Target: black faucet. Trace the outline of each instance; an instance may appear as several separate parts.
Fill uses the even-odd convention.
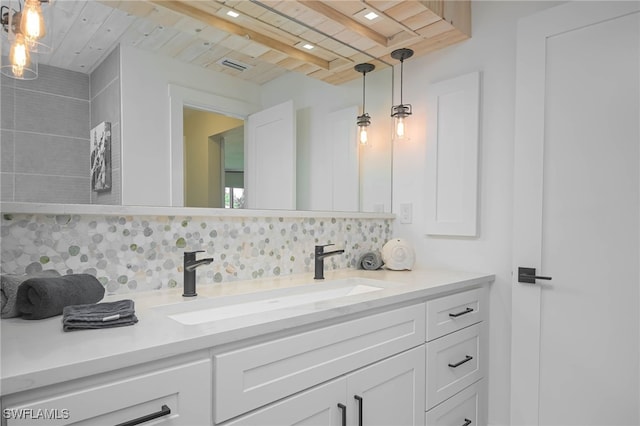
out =
[[[324,279],[324,258],[335,255],[344,253],[344,249],[328,252],[324,252],[324,247],[331,246],[335,244],[327,244],[325,245],[315,245],[315,272],[314,279],[321,280],[319,279]]]
[[[204,249],[192,252],[184,252],[183,269],[183,297],[190,297],[197,296],[196,289],[196,268],[203,265],[209,264],[215,259],[211,258],[207,258],[196,260],[196,253],[200,252],[204,252]]]

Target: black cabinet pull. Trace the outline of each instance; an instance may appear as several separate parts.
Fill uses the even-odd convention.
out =
[[[358,411],[359,415],[358,424],[359,426],[363,426],[363,399],[361,396],[355,395],[354,396],[354,400],[355,398],[358,402]]]
[[[464,360],[458,362],[454,364],[449,363],[448,366],[452,368],[456,368],[465,363],[472,360],[473,358],[472,356],[466,355]]]
[[[115,426],[133,426],[141,424],[160,417],[166,416],[171,414],[171,409],[166,405],[162,405],[160,411],[143,416],[117,425]]]
[[[347,408],[344,404],[338,403],[337,405],[338,407],[341,411],[341,424],[342,426],[346,426],[346,412]]]
[[[465,424],[464,422],[462,426],[468,426],[473,422],[469,419],[465,418],[464,421],[465,419]]]
[[[453,318],[454,318],[470,313],[474,311],[474,309],[468,307],[463,311],[456,313],[449,313],[449,316]]]

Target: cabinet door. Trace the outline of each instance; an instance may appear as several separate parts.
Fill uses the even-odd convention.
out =
[[[342,426],[342,409],[337,404],[344,404],[345,399],[346,379],[341,378],[300,393],[265,407],[226,423],[224,426]]]
[[[357,371],[347,376],[347,400],[349,404],[348,421],[350,425],[379,426],[411,426],[424,425],[425,417],[425,347],[423,345],[374,364]],[[360,418],[360,408],[362,408],[362,418]]]

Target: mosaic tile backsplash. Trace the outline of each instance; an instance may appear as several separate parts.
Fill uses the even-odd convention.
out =
[[[214,257],[214,263],[198,269],[198,284],[210,284],[302,273],[313,273],[313,257],[314,245],[332,243],[345,250],[345,254],[325,259],[325,269],[354,268],[361,255],[367,251],[379,250],[391,237],[391,219],[280,217],[122,216],[96,215],[3,214],[1,228],[1,259],[2,273],[21,274],[55,268],[60,274],[87,273],[96,276],[105,287],[108,294],[137,292],[182,286],[182,258],[185,251],[205,250],[198,257]]]

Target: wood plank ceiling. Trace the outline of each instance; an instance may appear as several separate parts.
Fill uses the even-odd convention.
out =
[[[195,0],[157,0],[57,0],[53,7],[54,53],[39,58],[41,63],[87,73],[92,71],[117,44],[132,45],[259,84],[267,82],[289,71],[299,72],[332,84],[339,84],[361,76],[352,67],[361,62],[373,63],[379,69],[397,64],[389,55],[396,48],[408,47],[414,50],[416,57],[471,37],[470,0],[435,0],[429,1],[401,0]],[[377,15],[372,21],[364,16],[371,12]],[[304,45],[314,46],[308,50]]]

